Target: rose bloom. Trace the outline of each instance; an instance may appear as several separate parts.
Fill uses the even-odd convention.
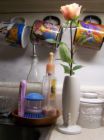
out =
[[[73,4],[65,5],[66,6],[61,6],[60,10],[66,20],[71,20],[75,18],[75,17],[80,15],[80,13],[82,6],[78,5],[80,4],[74,3]]]

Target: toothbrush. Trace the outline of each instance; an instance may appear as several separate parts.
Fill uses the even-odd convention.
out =
[[[27,84],[26,80],[22,80],[20,83],[19,92],[18,107],[18,116],[23,117],[24,115],[24,106],[25,96]]]

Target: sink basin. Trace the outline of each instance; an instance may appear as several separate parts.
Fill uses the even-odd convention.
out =
[[[0,126],[0,139],[5,140],[11,139],[12,140],[36,140],[34,139],[39,140],[40,136],[41,135],[39,131],[32,129],[23,128],[10,126]]]
[[[3,140],[10,140],[8,139],[15,140],[48,140],[49,138],[49,133],[48,135],[49,128],[46,129],[46,127],[44,130],[35,128],[28,128],[24,127],[20,128],[22,127],[6,126],[0,126],[0,139]]]
[[[13,124],[15,123],[11,121],[11,120],[7,118],[3,118],[1,119],[0,117],[0,139],[3,140],[10,140],[8,139],[13,140],[49,140],[49,138],[51,131],[53,127],[54,126],[35,127],[36,126],[21,126],[17,124]]]

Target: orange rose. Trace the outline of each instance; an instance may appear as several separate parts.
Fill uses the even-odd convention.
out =
[[[71,20],[80,15],[80,13],[82,6],[79,6],[79,4],[75,3],[67,5],[64,6],[61,6],[60,10],[66,20]]]

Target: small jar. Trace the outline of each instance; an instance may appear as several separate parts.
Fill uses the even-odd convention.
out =
[[[42,113],[42,108],[44,100],[44,96],[38,93],[28,93],[30,94],[26,95],[25,100],[25,112],[28,113]]]
[[[80,102],[80,110],[79,115],[78,124],[85,128],[97,128],[101,126],[102,125],[102,121],[103,105],[104,100],[103,102],[103,100],[98,98],[98,97],[93,96],[93,98],[91,95],[91,99],[90,97],[89,99],[90,95],[86,96],[81,97]]]

